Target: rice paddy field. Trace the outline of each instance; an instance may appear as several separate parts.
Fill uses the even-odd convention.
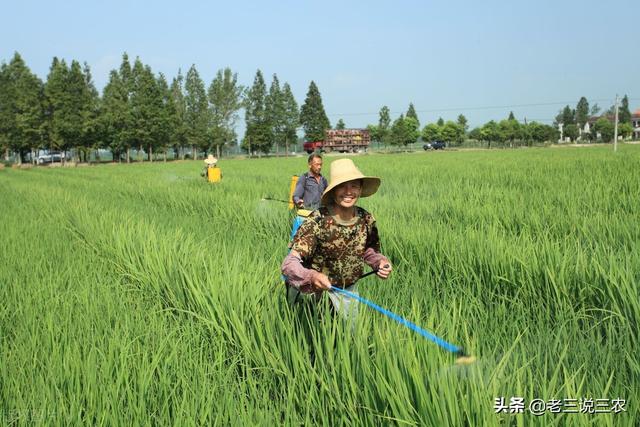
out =
[[[291,175],[306,171],[306,157],[222,160],[223,182],[210,185],[199,176],[201,161],[0,171],[0,425],[358,425],[465,426],[637,426],[640,418],[640,362],[638,357],[640,310],[640,146],[623,146],[614,154],[610,147],[471,151],[365,155],[352,158],[363,173],[383,178],[379,193],[358,203],[376,216],[384,252],[395,266],[387,282],[370,277],[360,282],[360,294],[477,356],[475,365],[456,366],[454,355],[363,305],[354,331],[341,320],[322,315],[303,328],[301,312],[287,307],[279,270],[286,248],[292,217],[284,203],[261,200],[265,197],[287,199]],[[323,171],[328,177],[330,161],[339,157],[326,157]]]

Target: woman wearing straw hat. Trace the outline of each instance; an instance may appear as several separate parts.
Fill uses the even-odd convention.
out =
[[[363,272],[364,267],[363,262],[378,270],[376,274],[383,279],[388,278],[392,269],[391,264],[387,258],[380,253],[380,243],[375,220],[370,213],[356,205],[359,198],[373,195],[377,190],[381,182],[380,178],[365,176],[349,158],[332,161],[329,185],[322,195],[321,208],[313,212],[300,227],[294,238],[291,250],[283,262],[281,270],[287,278],[287,294],[290,304],[303,299],[319,300],[323,292],[334,286],[356,292],[356,282]],[[356,306],[340,294],[329,292],[333,309],[348,318],[356,314]]]

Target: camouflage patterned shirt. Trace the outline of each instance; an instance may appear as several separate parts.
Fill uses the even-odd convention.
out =
[[[334,286],[345,287],[352,285],[364,271],[363,257],[368,247],[380,253],[380,245],[378,233],[374,217],[364,209],[356,206],[356,217],[352,224],[346,225],[338,223],[325,206],[312,213],[299,228],[294,238],[292,248],[300,254],[304,267],[313,269],[327,275]]]

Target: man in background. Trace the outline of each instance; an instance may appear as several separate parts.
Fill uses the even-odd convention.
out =
[[[322,157],[318,154],[311,154],[308,159],[308,163],[309,171],[301,175],[297,182],[295,190],[293,194],[293,201],[296,207],[311,210],[315,210],[319,208],[322,194],[328,185],[327,180],[321,175],[322,163]]]

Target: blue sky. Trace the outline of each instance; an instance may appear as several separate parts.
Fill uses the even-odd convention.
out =
[[[44,80],[54,56],[89,63],[97,88],[102,91],[110,70],[119,67],[123,51],[171,79],[194,64],[208,87],[217,70],[228,66],[237,73],[242,84],[251,85],[257,69],[261,69],[269,85],[274,72],[282,82],[289,82],[299,104],[303,102],[311,79],[317,83],[332,125],[341,117],[349,127],[361,127],[377,122],[380,108],[387,104],[394,120],[413,101],[422,126],[439,118],[454,120],[462,112],[473,126],[505,118],[512,109],[518,119],[538,120],[549,124],[566,102],[574,107],[581,95],[607,109],[617,94],[629,96],[631,109],[640,108],[640,54],[638,50],[638,3],[630,1],[455,1],[444,2],[422,1],[252,1],[198,2],[189,0],[144,2],[120,0],[105,2],[71,0],[63,2],[22,0],[5,3],[0,31],[0,61],[8,62],[17,50],[33,71]]]

